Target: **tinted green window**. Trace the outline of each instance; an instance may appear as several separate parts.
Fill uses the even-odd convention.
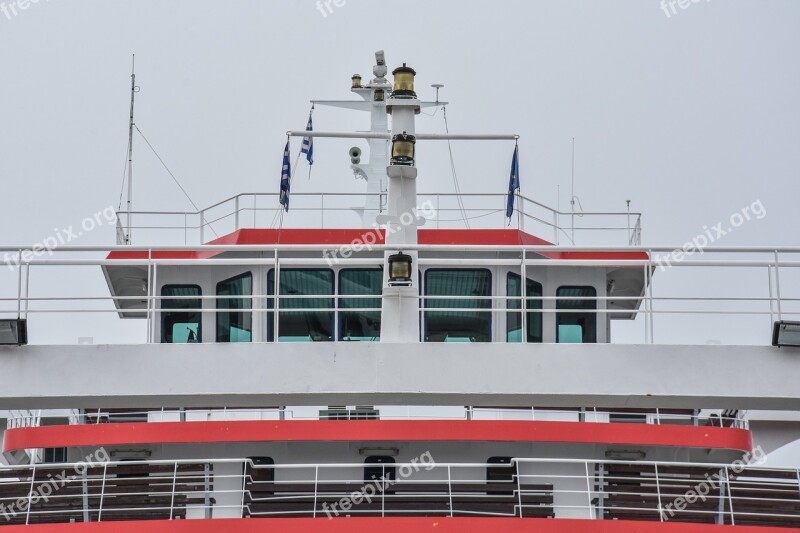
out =
[[[167,285],[162,288],[162,300],[161,343],[197,343],[202,342],[201,312],[199,311],[202,307],[202,292],[199,286],[191,285]]]
[[[279,295],[292,297],[290,298],[279,297],[279,324],[278,341],[283,342],[333,341],[334,301],[334,275],[331,269],[281,269]],[[274,341],[275,313],[268,313],[268,341]],[[275,295],[275,269],[268,272],[268,295]],[[268,308],[275,309],[275,299],[271,297],[268,301]],[[293,309],[306,309],[306,311],[293,311]],[[324,309],[316,312],[315,309]]]
[[[217,298],[217,315],[216,338],[217,342],[252,342],[252,336],[252,307],[252,298]],[[217,283],[216,292],[217,296],[252,296],[252,276],[248,273]]]
[[[597,293],[594,287],[583,286],[585,287],[560,287],[557,291],[557,311],[557,343],[597,343],[597,315],[595,311],[597,307],[596,297]]]
[[[361,296],[374,296],[378,298],[340,298],[339,303],[339,339],[345,341],[380,341],[381,313],[381,299],[383,279],[383,271],[379,269],[346,269],[339,272],[339,292],[340,296],[356,295]],[[376,309],[376,311],[358,311],[348,312],[347,309]]]
[[[542,343],[542,302],[541,297],[543,293],[541,284],[528,278],[526,284],[526,310],[526,335],[528,343]],[[509,272],[507,279],[508,308],[515,309],[521,309],[521,276]],[[522,342],[522,312],[508,312],[507,317],[507,342]]]
[[[468,309],[468,311],[425,311],[424,316],[424,338],[426,342],[491,342],[491,312],[478,311],[492,308],[492,300],[477,298],[491,296],[491,273],[484,269],[430,269],[425,272],[425,296],[452,296],[467,297],[463,299],[447,299],[425,298],[425,308],[452,309]]]

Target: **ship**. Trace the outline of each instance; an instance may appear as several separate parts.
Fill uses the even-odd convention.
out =
[[[417,132],[417,117],[426,110],[446,110],[446,102],[418,98],[414,68],[402,62],[390,74],[384,52],[378,51],[371,79],[350,77],[351,100],[312,100],[312,109],[339,108],[369,116],[369,131],[342,132],[305,129],[290,131],[272,192],[241,193],[197,211],[136,211],[132,205],[132,172],[129,168],[127,204],[119,208],[116,245],[62,246],[49,255],[34,247],[9,246],[18,294],[5,300],[0,328],[2,459],[0,470],[0,531],[128,532],[361,532],[384,531],[487,532],[770,532],[800,527],[800,470],[764,464],[770,453],[800,438],[800,359],[796,292],[789,273],[798,266],[798,248],[709,246],[695,257],[685,246],[645,246],[640,212],[584,212],[550,207],[521,191],[519,134]],[[486,192],[423,192],[426,171],[418,166],[417,151],[459,143],[506,143],[512,158]],[[30,343],[47,312],[85,319],[96,311],[145,326],[139,343],[50,345]],[[302,164],[313,164],[313,145],[331,139],[353,140],[349,169],[365,190],[357,194],[292,192],[292,179]],[[757,272],[763,291],[743,296],[733,288],[717,296],[667,293],[653,285],[672,274],[723,276],[744,270]],[[71,288],[70,268],[90,268],[109,287],[107,296],[45,297],[35,289],[40,270]],[[668,318],[686,316],[684,327],[699,330],[723,320],[718,343],[684,343]],[[763,333],[760,344],[728,342],[742,316]],[[132,76],[129,151],[131,157],[136,80]],[[619,328],[636,329],[636,342],[617,342]]]

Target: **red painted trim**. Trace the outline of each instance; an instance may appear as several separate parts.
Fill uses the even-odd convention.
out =
[[[149,444],[229,443],[234,442],[341,442],[345,441],[382,442],[391,441],[416,442],[447,441],[572,443],[710,448],[748,451],[752,449],[752,435],[749,430],[694,426],[540,421],[388,420],[384,421],[244,421],[123,423],[36,427],[6,430],[3,441],[3,452],[36,448]]]
[[[606,520],[539,519],[503,518],[320,518],[314,519],[291,518],[287,519],[226,519],[87,523],[17,526],[4,526],[1,531],[11,533],[39,532],[48,533],[70,532],[81,533],[139,533],[144,530],[150,533],[307,533],[402,533],[415,532],[446,533],[484,533],[491,531],[510,533],[713,533],[725,530],[737,533],[772,533],[787,532],[787,528],[747,526],[724,526],[705,524],[671,523]]]
[[[228,245],[269,245],[273,244],[335,246],[353,243],[371,242],[376,245],[385,244],[383,230],[360,229],[241,229],[210,242],[209,244]],[[447,230],[419,229],[418,234],[419,244],[424,245],[533,246],[552,246],[552,243],[521,231],[513,229],[489,229]],[[648,254],[641,252],[604,252],[590,252],[540,253],[544,257],[555,259],[599,259],[644,260],[648,259]],[[216,256],[218,252],[192,252],[162,251],[153,253],[153,259],[200,259]],[[148,259],[147,252],[122,252],[111,252],[107,259]]]

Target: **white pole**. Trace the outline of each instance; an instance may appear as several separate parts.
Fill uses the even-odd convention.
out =
[[[131,89],[131,97],[129,123],[128,167],[127,215],[128,231],[126,240],[126,244],[131,244],[132,240],[132,209],[133,203],[132,198],[133,194],[132,175],[133,138],[134,120],[134,109],[136,88],[135,79],[135,54],[132,60]]]

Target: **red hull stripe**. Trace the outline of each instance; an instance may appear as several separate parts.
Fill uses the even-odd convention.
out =
[[[6,430],[3,442],[3,452],[37,448],[174,443],[289,442],[332,442],[361,441],[367,442],[408,441],[425,442],[436,441],[523,442],[639,445],[722,449],[748,451],[752,450],[752,435],[749,430],[694,426],[542,421],[485,421],[389,420],[385,421],[243,421],[120,423],[23,428]]]
[[[329,519],[325,517],[314,519],[293,518],[285,519],[224,519],[87,523],[17,526],[4,526],[2,531],[10,533],[40,532],[47,533],[140,533],[145,530],[149,533],[307,533],[400,533],[419,532],[442,533],[485,533],[489,531],[508,533],[717,533],[729,531],[737,533],[775,533],[789,531],[785,528],[746,526],[724,526],[705,524],[671,523],[606,520],[532,519],[508,518],[339,518]]]

